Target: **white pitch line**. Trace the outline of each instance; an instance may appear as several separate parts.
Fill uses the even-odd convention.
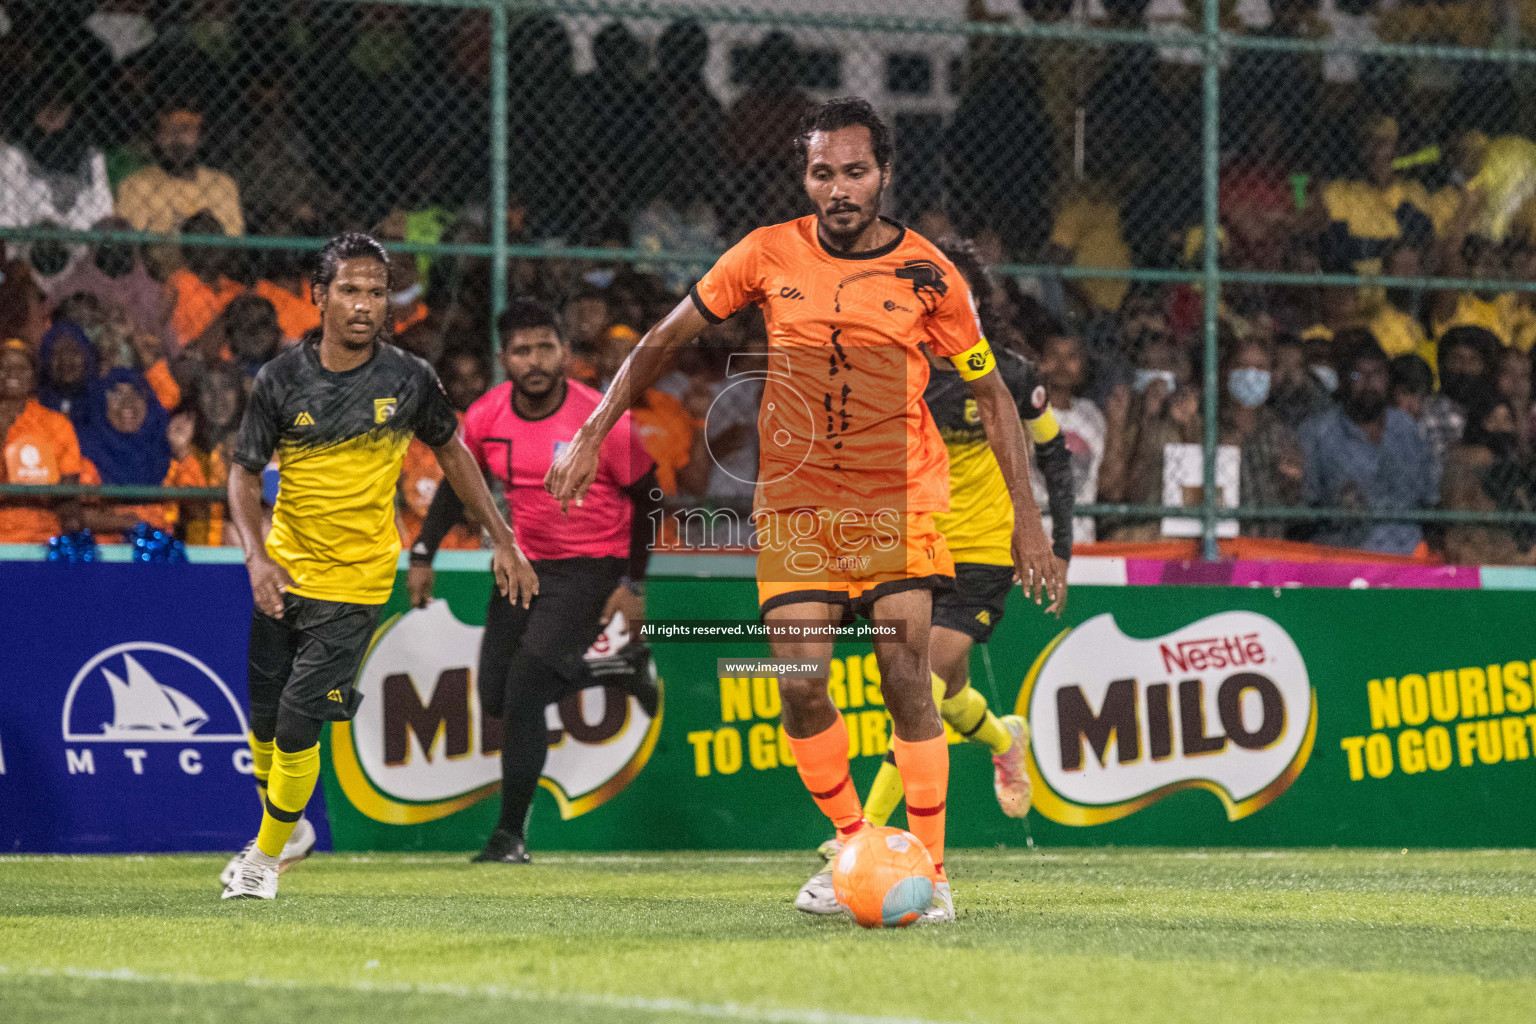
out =
[[[254,977],[234,980],[221,980],[190,975],[150,974],[124,968],[105,970],[71,967],[14,969],[0,964],[0,975],[192,986],[238,985],[259,989],[288,990],[346,990],[366,994],[400,994],[495,999],[523,1002],[566,1004],[576,1006],[706,1018],[765,1022],[769,1024],[946,1024],[925,1018],[848,1014],[822,1010],[760,1007],[736,1003],[702,1003],[684,999],[623,996],[574,992],[540,992],[494,985],[348,982],[336,983],[311,983]]]

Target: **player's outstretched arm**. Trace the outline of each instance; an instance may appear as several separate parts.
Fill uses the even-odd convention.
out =
[[[447,481],[472,517],[490,532],[493,545],[492,569],[499,589],[512,603],[528,607],[539,588],[536,574],[517,544],[511,526],[500,515],[479,468],[462,439],[457,434],[447,443],[432,449]]]
[[[287,572],[267,555],[262,536],[262,477],[237,463],[231,467],[228,483],[230,518],[243,549],[256,607],[267,616],[280,619],[283,615],[284,594],[293,581]]]
[[[602,443],[622,415],[662,376],[671,350],[693,341],[709,324],[690,298],[685,298],[643,337],[620,368],[604,397],[577,433],[571,444],[555,459],[545,478],[545,489],[561,503],[562,511],[567,511],[572,500],[579,504],[595,478]]]
[[[994,368],[968,380],[982,424],[1007,486],[1014,510],[1014,525],[1011,548],[1014,567],[1027,596],[1039,604],[1048,599],[1050,613],[1059,615],[1065,604],[1067,587],[1061,561],[1055,558],[1042,528],[1040,514],[1030,486],[1028,446],[1014,400],[1000,374]]]

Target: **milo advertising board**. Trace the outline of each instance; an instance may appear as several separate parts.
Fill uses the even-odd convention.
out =
[[[1034,809],[1024,822],[1003,818],[993,799],[988,751],[951,737],[950,842],[955,846],[1042,844],[1509,846],[1536,843],[1536,709],[1534,705],[1536,593],[1478,591],[1078,586],[1062,620],[1048,619],[1016,593],[988,649],[973,656],[972,682],[998,710],[1022,713],[1030,721]],[[809,848],[828,836],[798,779],[780,721],[777,679],[719,674],[720,659],[764,657],[766,643],[715,634],[653,642],[664,697],[654,719],[622,691],[594,687],[547,709],[552,751],[530,826],[533,849]],[[327,739],[326,798],[337,849],[475,849],[497,816],[500,723],[480,716],[475,654],[490,584],[487,573],[438,572],[439,602],[419,612],[392,605],[361,673],[364,702],[356,722],[333,727]],[[837,645],[828,690],[848,720],[853,779],[864,790],[891,742],[875,658],[867,643]],[[652,622],[756,622],[755,589],[750,579],[653,579],[647,609]]]

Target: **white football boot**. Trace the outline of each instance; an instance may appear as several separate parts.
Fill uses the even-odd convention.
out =
[[[843,912],[843,908],[836,898],[833,882],[833,862],[843,847],[843,841],[834,838],[826,841],[818,847],[818,853],[824,858],[823,866],[800,888],[795,900],[795,907],[802,912],[819,915],[834,915]]]
[[[317,840],[315,829],[305,816],[300,819],[278,858],[278,869],[281,874],[312,854]],[[254,848],[255,841],[254,837],[229,861],[221,872],[220,883],[227,887],[233,880],[242,862],[249,851]]]
[[[234,880],[247,854],[255,848],[256,839],[252,837],[227,863],[221,872],[219,879],[221,885],[227,888]]]
[[[276,861],[261,863],[254,857],[260,857],[259,851],[252,849],[253,857],[249,856],[242,860],[234,878],[224,890],[221,899],[275,899],[277,894],[279,871]]]
[[[936,884],[931,904],[928,910],[923,913],[915,923],[921,925],[954,922],[955,914],[950,884],[946,879]]]
[[[313,853],[317,840],[316,830],[306,817],[301,817],[279,856],[278,873],[283,873]]]
[[[1017,714],[1001,717],[1000,722],[1012,734],[1013,742],[1006,752],[993,756],[994,770],[994,789],[1000,807],[1005,815],[1012,818],[1025,818],[1031,806],[1032,786],[1025,769],[1024,754],[1030,741],[1029,727],[1023,718]]]

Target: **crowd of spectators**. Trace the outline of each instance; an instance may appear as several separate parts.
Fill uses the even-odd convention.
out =
[[[318,325],[303,250],[206,244],[210,236],[315,237],[356,227],[393,242],[484,242],[487,238],[489,49],[483,12],[370,4],[13,0],[0,7],[0,55],[19,87],[0,98],[0,227],[139,229],[168,235],[159,245],[8,239],[1,257],[0,390],[6,481],[220,487],[250,380],[268,359]],[[984,319],[992,341],[1035,360],[1069,442],[1079,503],[1198,505],[1204,402],[1217,404],[1222,502],[1256,509],[1310,505],[1391,514],[1430,508],[1529,511],[1536,488],[1531,350],[1536,341],[1536,292],[1227,284],[1221,293],[1216,394],[1206,394],[1200,287],[1052,274],[1000,275]],[[560,307],[577,378],[603,388],[638,337],[678,301],[715,253],[756,225],[805,213],[790,138],[810,99],[792,38],[772,32],[744,54],[734,101],[722,104],[704,77],[712,41],[699,22],[675,22],[650,43],[619,22],[593,37],[592,70],[578,74],[568,26],[549,16],[514,21],[509,72],[509,239],[702,254],[694,263],[514,258],[507,287]],[[1349,52],[1234,50],[1223,73],[1218,255],[1225,269],[1532,280],[1536,260],[1536,151],[1504,65],[1472,61],[1425,65]],[[894,192],[891,211],[931,238],[969,237],[987,262],[1118,269],[1196,267],[1201,259],[1198,66],[1178,42],[1198,22],[1151,18],[1146,0],[1103,0],[1106,28],[1151,28],[1167,42],[1109,47],[991,35],[971,38],[941,140],[942,172]],[[759,384],[737,370],[767,345],[762,318],[750,311],[712,328],[640,402],[634,415],[667,493],[680,503],[747,504],[755,472]],[[463,410],[491,382],[489,260],[426,254],[396,260],[391,300],[397,342],[435,363],[456,406]],[[1267,36],[1477,44],[1493,39],[1492,4],[1270,0],[1268,25],[1226,27]],[[1421,526],[1379,518],[1318,522],[1243,518],[1241,533],[1402,554],[1431,549],[1453,561],[1533,561],[1531,528]],[[83,524],[109,533],[145,519],[201,544],[229,543],[218,503],[11,498],[0,501],[0,542],[34,542]],[[1181,529],[1170,520],[1124,515],[1079,518],[1076,541],[1151,541]],[[413,448],[400,485],[401,532],[412,535],[439,481],[429,453]],[[1072,17],[1069,0],[1022,0],[1019,18],[1049,25]],[[448,545],[479,545],[464,529]]]

